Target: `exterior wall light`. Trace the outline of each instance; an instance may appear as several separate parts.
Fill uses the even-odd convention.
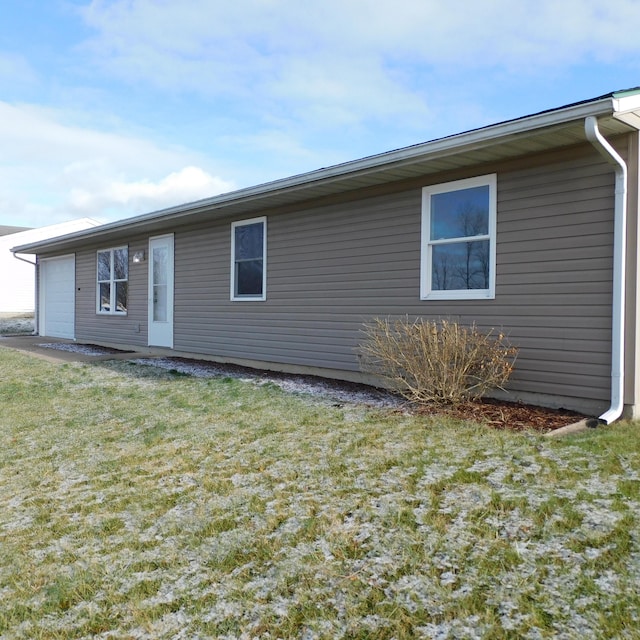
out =
[[[145,252],[143,251],[138,251],[133,254],[133,256],[132,260],[134,264],[137,264],[145,262]]]

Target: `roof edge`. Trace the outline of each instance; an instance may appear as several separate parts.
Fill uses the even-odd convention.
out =
[[[170,217],[184,217],[209,208],[221,208],[233,202],[247,202],[281,192],[302,189],[315,183],[341,179],[354,174],[380,170],[389,165],[408,164],[423,159],[425,155],[438,155],[446,152],[453,153],[485,146],[496,140],[566,123],[591,116],[615,115],[623,105],[627,108],[629,97],[640,106],[640,89],[620,93],[619,97],[612,93],[587,101],[574,103],[566,106],[529,115],[386,152],[381,153],[292,176],[160,210],[127,218],[45,241],[31,243],[11,248],[12,253],[36,253],[38,249],[53,248],[57,245],[83,239],[97,238],[126,227],[134,228]]]

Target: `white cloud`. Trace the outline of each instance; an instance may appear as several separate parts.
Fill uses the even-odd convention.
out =
[[[98,32],[90,45],[106,68],[129,79],[217,94],[249,91],[250,87],[279,87],[291,81],[294,95],[306,79],[309,100],[341,101],[351,90],[356,79],[356,87],[368,84],[366,94],[384,96],[391,85],[401,89],[402,82],[388,71],[396,60],[426,65],[466,65],[477,68],[498,66],[508,70],[527,68],[539,70],[560,65],[570,65],[585,58],[621,57],[640,50],[636,31],[640,20],[640,4],[635,0],[519,0],[481,0],[464,4],[429,0],[280,0],[225,3],[214,0],[184,0],[178,4],[158,0],[93,0],[83,14],[88,24]],[[331,77],[333,82],[321,96],[310,86],[314,76]],[[363,61],[367,61],[364,78],[359,74]],[[299,73],[311,69],[311,75]]]
[[[626,62],[640,54],[636,25],[640,23],[640,3],[635,0],[519,0],[483,0],[461,3],[426,0],[250,0],[223,3],[217,0],[94,0],[81,11],[86,23],[96,34],[82,46],[90,59],[108,74],[136,85],[169,93],[191,94],[235,117],[236,135],[258,136],[278,130],[298,143],[320,148],[333,132],[344,142],[354,140],[342,159],[436,136],[511,116],[496,107],[492,113],[469,120],[455,114],[480,113],[478,92],[519,91],[530,77],[544,86],[573,66],[601,60]],[[360,133],[371,140],[383,129],[391,142],[359,149],[356,140]],[[450,130],[434,130],[433,123],[450,120]],[[574,99],[590,98],[589,92]],[[245,120],[252,123],[243,130]]]
[[[235,188],[232,183],[209,173],[199,165],[203,159],[188,151],[164,147],[139,137],[99,131],[64,123],[68,114],[29,105],[16,105],[0,102],[0,194],[0,223],[40,226],[80,216],[88,216],[106,220],[119,218],[211,196]]]
[[[0,54],[0,82],[22,81],[28,99],[55,100],[67,110],[0,103],[0,220],[19,215],[42,224],[79,215],[121,217],[208,196],[233,188],[226,175],[247,184],[292,174],[562,104],[535,99],[555,84],[562,89],[571,69],[585,78],[592,62],[615,62],[615,67],[638,65],[640,44],[635,30],[640,21],[640,3],[635,0],[480,0],[462,3],[427,0],[249,0],[237,2],[215,0],[87,0],[71,5],[94,35],[80,45],[68,41],[48,70],[31,68],[28,39],[23,53]],[[556,91],[566,102],[590,97],[625,85],[601,87],[612,76],[600,74],[598,84],[590,81],[584,94]],[[167,139],[187,139],[199,152],[151,140],[156,126]],[[133,134],[121,128],[123,120],[149,129]],[[511,111],[504,105],[512,95],[519,96],[519,105]],[[121,95],[122,85],[113,79],[129,82],[129,95]],[[223,170],[214,165],[214,154],[225,158]],[[95,111],[96,105],[105,112],[103,121]]]
[[[316,126],[359,123],[361,114],[366,113],[368,117],[380,119],[392,117],[400,111],[405,117],[424,118],[429,117],[429,110],[420,95],[406,87],[372,55],[354,54],[346,66],[340,58],[326,55],[321,59],[317,56],[290,60],[272,81],[269,90],[278,99],[288,101],[298,113],[301,119],[304,111],[308,120],[315,122]]]
[[[120,181],[105,182],[101,188],[89,190],[81,187],[71,189],[69,204],[75,212],[86,214],[92,211],[117,208],[137,213],[156,210],[200,199],[231,190],[233,185],[209,174],[200,168],[188,166],[157,181],[145,180],[128,182]]]

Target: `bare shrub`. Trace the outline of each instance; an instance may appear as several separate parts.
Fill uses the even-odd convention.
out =
[[[475,326],[463,326],[454,321],[446,320],[437,321],[419,319],[411,322],[408,318],[395,320],[376,318],[362,328],[365,338],[358,348],[361,370],[384,377],[408,400],[422,404],[431,403],[456,403],[481,397],[492,389],[504,387],[512,371],[518,350],[507,344],[504,334],[491,331],[484,333]]]

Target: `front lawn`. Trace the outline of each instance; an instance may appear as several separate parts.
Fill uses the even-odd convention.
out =
[[[200,379],[124,362],[90,365],[49,363],[0,347],[0,639],[263,638],[397,638],[636,638],[640,636],[640,426],[629,424],[592,431],[569,440],[549,440],[538,435],[491,431],[485,427],[285,393],[272,384],[261,385],[228,378]]]

